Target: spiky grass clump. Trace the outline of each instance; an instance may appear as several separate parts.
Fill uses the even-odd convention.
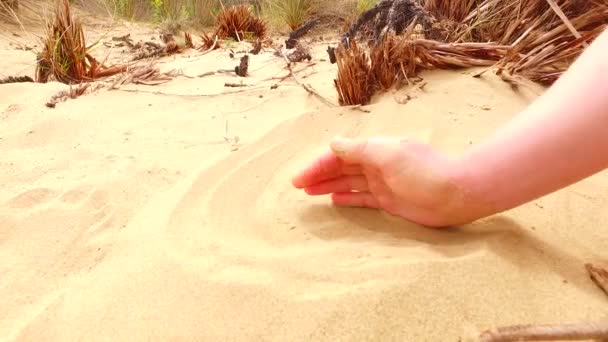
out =
[[[200,49],[203,50],[207,51],[211,49],[218,49],[221,47],[217,36],[213,36],[213,37],[206,33],[201,33],[201,37],[203,44]]]
[[[246,4],[242,4],[223,9],[216,18],[216,35],[222,39],[227,38],[232,38],[238,41],[242,41],[250,37],[262,39],[266,38],[268,31],[266,22],[254,15],[251,11],[250,7]]]
[[[95,58],[88,53],[84,33],[81,22],[71,17],[69,0],[57,0],[56,5],[54,22],[47,25],[46,36],[43,40],[43,50],[38,56],[38,61],[36,71],[36,81],[45,83],[52,77],[63,83],[70,84],[80,83],[84,81],[91,81],[98,78],[110,76],[124,71],[127,66],[115,66],[106,68],[100,65]]]
[[[365,51],[358,46],[354,41],[348,48],[339,45],[335,52],[337,60],[338,70],[338,74],[334,84],[338,92],[340,105],[361,105],[368,104],[371,99],[374,89],[370,69],[369,59]]]
[[[384,40],[370,48],[369,52],[364,51],[357,46],[355,42],[351,43],[350,47],[339,46],[336,52],[338,59],[338,78],[334,81],[338,91],[341,105],[367,104],[371,99],[372,94],[377,91],[386,91],[392,88],[411,83],[423,70],[444,69],[453,69],[480,66],[490,66],[494,64],[506,55],[508,47],[485,43],[468,43],[450,44],[429,40],[419,39],[415,40],[393,34],[389,34]]]
[[[281,18],[281,21],[288,25],[288,26],[292,31],[303,25],[307,20],[313,8],[313,0],[271,0],[274,12]]]

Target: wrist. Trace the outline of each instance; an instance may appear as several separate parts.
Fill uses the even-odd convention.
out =
[[[448,206],[449,216],[449,220],[448,225],[460,225],[469,223],[495,214],[501,211],[499,205],[493,201],[489,193],[485,189],[493,187],[486,183],[489,181],[482,178],[478,172],[476,164],[472,162],[463,156],[454,159],[451,166],[448,171],[448,178],[454,189]]]

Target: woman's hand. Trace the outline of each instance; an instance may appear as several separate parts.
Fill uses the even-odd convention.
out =
[[[331,144],[332,150],[315,161],[292,180],[296,188],[303,189],[309,194],[314,196],[331,194],[334,204],[340,206],[361,207],[379,209],[422,225],[434,227],[439,227],[468,222],[475,218],[464,192],[457,183],[461,169],[458,161],[450,159],[425,145],[411,143],[399,138],[386,138],[382,137],[359,141],[336,139]]]

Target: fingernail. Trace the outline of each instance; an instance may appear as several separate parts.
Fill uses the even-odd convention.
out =
[[[331,143],[331,148],[334,152],[335,153],[341,155],[345,154],[349,147],[351,143],[350,139],[340,137],[336,137]]]

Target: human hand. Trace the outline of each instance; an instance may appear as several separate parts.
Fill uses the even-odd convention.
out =
[[[474,211],[468,211],[467,197],[457,183],[461,169],[459,162],[437,152],[427,145],[411,143],[399,138],[387,138],[381,137],[358,141],[343,139],[335,139],[331,144],[331,151],[321,156],[295,177],[292,182],[296,188],[305,190],[307,194],[315,196],[331,194],[332,202],[337,206],[359,207],[379,209],[419,224],[431,227],[440,227],[469,222],[476,218]]]

